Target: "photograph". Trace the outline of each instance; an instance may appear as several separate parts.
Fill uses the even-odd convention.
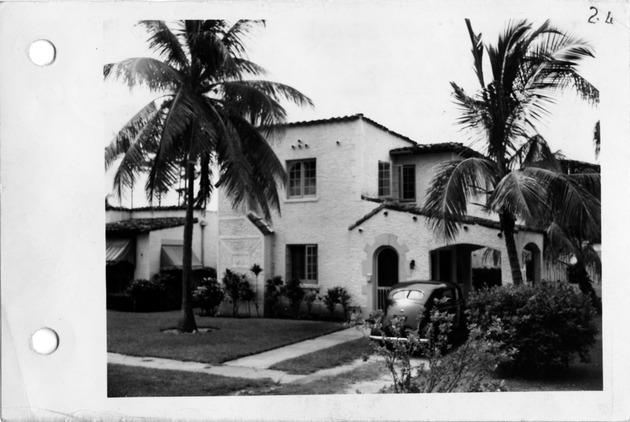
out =
[[[168,397],[474,393],[506,394],[528,392],[604,392],[601,172],[600,157],[610,145],[600,146],[600,109],[602,29],[617,23],[615,16],[601,4],[581,3],[580,13],[561,13],[569,4],[555,1],[551,13],[532,8],[489,7],[491,2],[458,8],[427,2],[398,3],[388,9],[379,2],[319,4],[225,17],[206,12],[178,20],[166,13],[163,20],[135,20],[123,15],[102,22],[103,131],[105,235],[106,320],[107,398]]]

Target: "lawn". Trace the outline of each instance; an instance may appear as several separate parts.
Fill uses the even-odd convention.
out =
[[[181,396],[212,396],[231,395],[243,390],[270,388],[276,384],[269,379],[255,380],[181,371],[152,369],[108,364],[108,397],[158,397]]]
[[[280,362],[270,367],[270,369],[280,370],[293,374],[309,374],[321,370],[335,367],[350,363],[355,360],[361,358],[365,353],[370,354],[371,350],[368,338],[361,338],[356,340],[351,341],[303,355],[298,357]]]
[[[180,334],[162,331],[176,328],[180,311],[153,313],[134,313],[107,311],[107,350],[112,352],[135,356],[148,356],[216,364],[327,334],[344,328],[341,323],[321,321],[308,321],[281,319],[249,318],[230,318],[196,317],[198,327],[210,327],[210,332],[200,332],[193,334]]]

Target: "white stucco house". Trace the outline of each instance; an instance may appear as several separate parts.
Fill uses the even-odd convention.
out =
[[[220,277],[226,269],[247,273],[253,264],[258,264],[265,270],[258,278],[257,290],[262,295],[265,279],[279,274],[285,280],[299,278],[305,286],[323,293],[330,287],[343,286],[351,293],[354,305],[361,307],[364,314],[381,307],[388,287],[399,281],[411,279],[433,279],[457,281],[465,291],[471,291],[473,266],[480,264],[479,252],[488,248],[499,251],[502,258],[499,265],[503,284],[511,283],[507,254],[496,216],[486,214],[472,204],[458,238],[449,245],[437,239],[427,225],[421,209],[424,204],[426,190],[438,164],[474,152],[458,143],[419,144],[357,113],[351,116],[287,124],[284,137],[271,143],[275,153],[286,167],[289,182],[281,194],[281,215],[275,214],[270,222],[245,209],[235,209],[219,189],[218,219],[217,270]],[[519,257],[527,257],[523,267],[524,274],[533,282],[541,280],[543,236],[540,232],[518,225],[516,236]]]
[[[180,269],[182,265],[183,251],[183,236],[185,209],[179,206],[172,206],[151,208],[147,207],[132,209],[112,206],[106,203],[106,231],[107,293],[118,293],[125,290],[129,279],[150,279],[162,270],[169,269]],[[195,222],[193,230],[193,268],[199,269],[207,267],[216,268],[217,260],[217,211],[201,210],[194,210]]]

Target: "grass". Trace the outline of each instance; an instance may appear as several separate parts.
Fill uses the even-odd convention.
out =
[[[184,396],[214,396],[231,395],[243,390],[260,389],[268,388],[276,384],[271,379],[255,380],[181,371],[143,368],[120,365],[108,364],[108,387],[107,391],[108,397],[161,397]]]
[[[107,350],[112,352],[135,356],[147,356],[216,364],[305,340],[333,332],[343,328],[342,324],[333,322],[254,318],[230,318],[196,317],[198,327],[211,327],[212,331],[204,333],[186,334],[166,333],[161,330],[176,328],[180,311],[153,313],[134,313],[107,311]]]
[[[364,354],[371,351],[368,338],[361,338],[355,340],[340,344],[280,362],[270,367],[270,369],[280,370],[293,374],[309,374],[319,370],[331,368],[350,363],[359,358]]]
[[[265,387],[243,392],[243,394],[252,395],[306,395],[329,394],[342,394],[354,384],[364,381],[368,381],[380,379],[383,373],[383,366],[382,362],[374,361],[370,361],[353,370],[336,375],[323,377],[319,377],[310,381]]]

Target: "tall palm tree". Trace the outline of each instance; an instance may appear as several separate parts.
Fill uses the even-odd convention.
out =
[[[544,222],[549,212],[547,193],[553,187],[566,182],[567,176],[559,172],[556,157],[545,140],[537,134],[536,125],[551,114],[550,108],[563,90],[574,89],[582,98],[595,103],[599,97],[598,90],[577,73],[577,65],[585,58],[593,57],[593,52],[587,43],[564,33],[547,22],[536,28],[526,21],[511,22],[495,45],[484,44],[480,34],[474,34],[470,21],[465,19],[472,44],[474,67],[481,89],[471,97],[460,87],[452,82],[455,101],[463,111],[459,123],[469,130],[473,142],[481,141],[485,148],[485,157],[471,156],[446,163],[440,167],[429,188],[425,210],[429,214],[429,225],[447,240],[453,240],[458,234],[460,219],[467,214],[467,203],[485,193],[484,209],[498,214],[505,242],[513,280],[515,284],[523,283],[514,236],[516,222],[520,219],[529,224]],[[567,184],[566,200],[576,202],[566,206],[570,216],[592,215],[591,200],[578,184]],[[484,65],[484,49],[489,61],[490,78],[487,83]]]
[[[267,142],[268,137],[277,135],[287,116],[280,100],[288,100],[301,106],[313,104],[310,99],[288,85],[250,78],[266,74],[264,69],[246,58],[244,42],[252,30],[265,22],[244,20],[231,24],[222,20],[187,20],[168,25],[163,21],[143,21],[139,23],[147,30],[149,47],[158,55],[159,59],[147,57],[131,58],[104,66],[104,77],[124,81],[130,87],[143,86],[160,95],[135,114],[120,130],[105,150],[106,170],[121,158],[113,183],[120,196],[122,189],[132,186],[139,173],[146,169],[147,177],[145,189],[151,203],[169,191],[179,181],[180,169],[184,170],[186,214],[184,233],[182,294],[182,313],[178,326],[179,331],[190,332],[196,329],[191,300],[191,280],[193,213],[194,205],[204,207],[213,193],[213,170],[218,173],[218,183],[236,206],[244,205],[254,210],[260,210],[269,219],[272,209],[280,210],[277,182],[284,183],[286,175],[282,165]],[[195,182],[198,178],[198,189],[195,196]]]

